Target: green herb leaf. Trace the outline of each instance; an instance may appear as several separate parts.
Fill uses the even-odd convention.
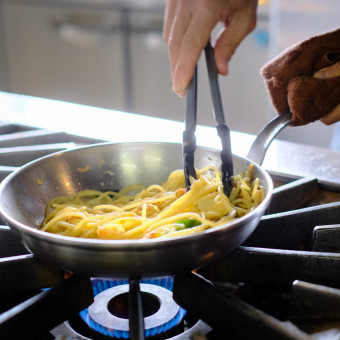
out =
[[[176,224],[183,225],[184,225],[184,228],[190,228],[201,225],[202,224],[201,221],[196,220],[194,219],[186,218],[181,220],[180,220],[176,222]],[[182,228],[179,226],[178,230],[183,229],[183,226]]]

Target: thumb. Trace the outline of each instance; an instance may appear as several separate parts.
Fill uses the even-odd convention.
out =
[[[318,71],[314,74],[314,78],[324,79],[338,77],[340,76],[340,61],[332,65],[322,69]]]

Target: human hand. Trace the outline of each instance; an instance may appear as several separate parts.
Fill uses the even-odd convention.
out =
[[[191,79],[202,51],[205,47],[216,24],[220,22],[223,24],[223,28],[218,37],[214,48],[214,52],[217,69],[219,74],[224,75],[228,75],[228,64],[235,51],[241,42],[256,26],[256,20],[257,0],[167,0],[165,14],[163,33],[163,37],[168,46],[173,84],[173,91],[183,98],[185,94],[187,86]]]
[[[340,77],[340,61],[326,68],[320,70],[314,74],[314,78],[325,79],[329,78]],[[336,122],[340,121],[340,104],[336,106],[336,107],[333,111],[321,119],[322,122],[327,125],[330,125]]]

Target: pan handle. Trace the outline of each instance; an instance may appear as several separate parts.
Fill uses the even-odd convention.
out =
[[[246,157],[259,165],[261,165],[263,161],[266,154],[267,150],[270,145],[272,141],[281,130],[285,127],[291,123],[292,114],[289,112],[280,115],[276,117],[270,121],[264,126],[255,139]]]

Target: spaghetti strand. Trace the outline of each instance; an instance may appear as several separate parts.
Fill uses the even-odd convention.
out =
[[[188,192],[186,188],[183,171],[179,170],[173,171],[169,176],[166,182],[160,185],[156,184],[146,187],[139,184],[126,186],[117,192],[111,191],[83,190],[69,197],[56,197],[46,205],[45,218],[40,229],[44,231],[69,236],[88,238],[119,239],[147,239],[161,237],[178,237],[200,232],[231,222],[255,209],[265,197],[265,192],[258,178],[252,178],[253,166],[251,165],[245,173],[234,176],[231,194],[227,197],[224,193],[219,170],[215,166],[211,165],[201,169],[197,169],[197,179],[192,179],[191,188]]]

